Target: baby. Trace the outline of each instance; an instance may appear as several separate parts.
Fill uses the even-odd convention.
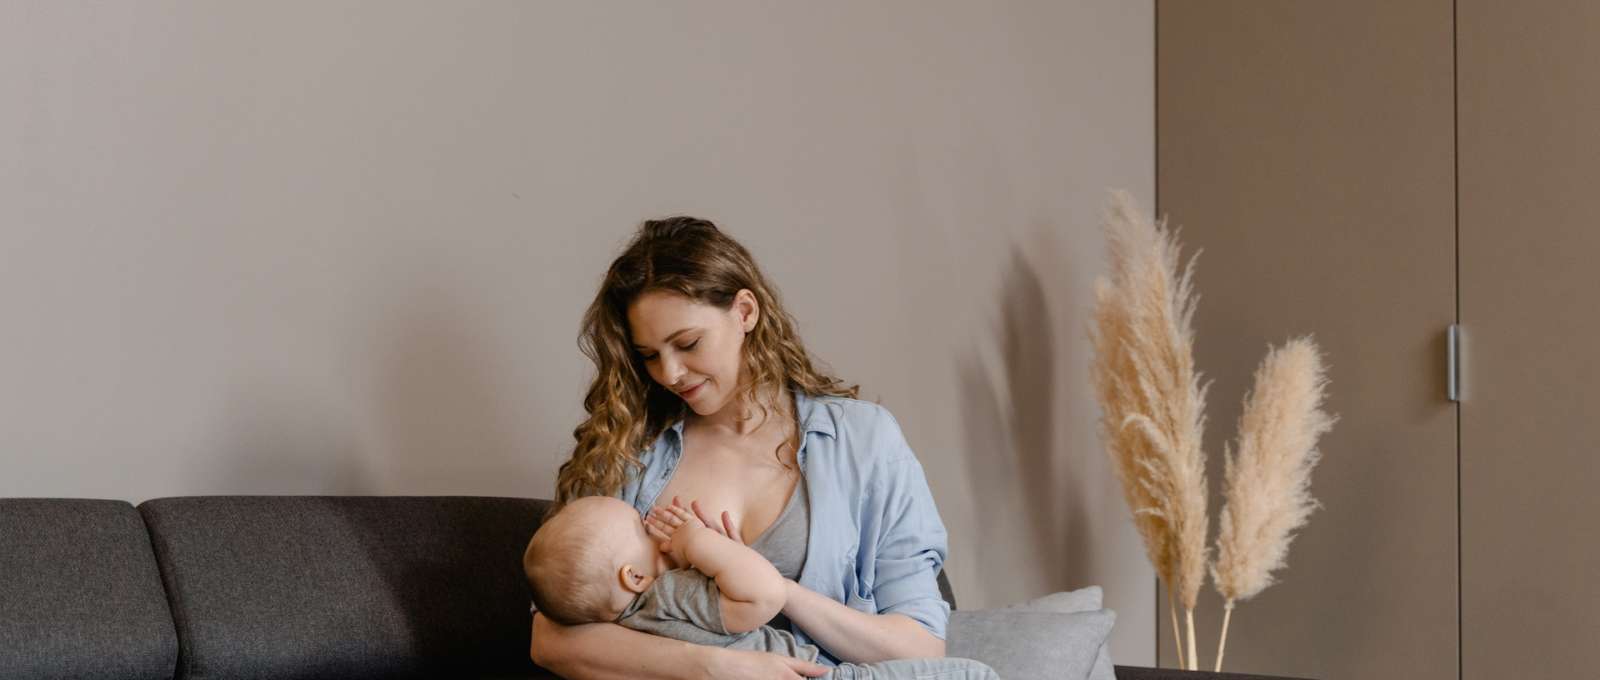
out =
[[[786,601],[785,580],[760,553],[705,527],[695,516],[677,505],[668,508],[680,521],[674,524],[654,522],[647,526],[632,506],[615,498],[596,496],[575,500],[542,524],[526,548],[524,566],[538,611],[555,622],[567,625],[611,621],[633,629],[692,643],[781,654],[815,663],[819,653],[817,646],[799,643],[792,633],[765,624],[781,611]],[[953,679],[999,680],[987,665],[967,659],[938,658],[897,660],[868,664],[840,664],[825,677],[840,680],[863,678],[890,680],[936,677]]]

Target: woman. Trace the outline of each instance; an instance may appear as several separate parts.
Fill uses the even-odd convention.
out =
[[[580,344],[599,369],[584,402],[589,417],[575,430],[577,446],[558,474],[557,503],[589,495],[615,495],[660,520],[670,516],[651,509],[676,502],[689,505],[705,524],[760,551],[789,579],[787,603],[775,625],[789,627],[802,642],[816,643],[830,660],[863,663],[895,658],[943,656],[948,609],[935,581],[946,554],[946,537],[921,468],[891,415],[880,406],[854,399],[858,391],[815,369],[779,299],[746,250],[706,220],[678,217],[645,222],[623,254],[614,261],[584,319]],[[574,680],[661,678],[790,679],[823,674],[825,667],[778,655],[691,645],[606,624],[564,627],[535,615],[530,653],[535,663]]]

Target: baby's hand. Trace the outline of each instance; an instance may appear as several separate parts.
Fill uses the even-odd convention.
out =
[[[647,519],[655,519],[667,529],[666,533],[669,537],[676,529],[689,524],[693,524],[705,527],[705,523],[688,508],[683,505],[678,497],[674,497],[671,506],[658,506],[651,509]]]
[[[682,554],[681,536],[688,533],[687,528],[706,528],[705,524],[688,509],[682,506],[678,498],[674,497],[672,506],[655,506],[643,520],[650,538],[656,541],[661,551],[668,554],[679,564],[685,564]]]
[[[696,524],[722,536],[729,538],[742,545],[744,541],[730,513],[723,511],[717,517],[710,516],[697,500],[692,500],[686,510],[679,497],[675,496],[670,506],[652,508],[651,514],[674,526]]]
[[[698,500],[693,500],[690,505],[695,515],[701,522],[705,526],[713,531],[742,545],[745,544],[741,534],[730,513],[724,510],[715,518],[709,517],[707,512],[699,505]]]
[[[645,515],[645,530],[661,550],[680,566],[692,566],[685,551],[688,544],[688,536],[695,531],[706,530],[706,525],[682,506],[675,505],[668,507],[653,507],[650,511],[650,515]]]

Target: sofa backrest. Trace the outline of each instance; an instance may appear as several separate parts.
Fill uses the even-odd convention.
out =
[[[530,598],[519,558],[549,504],[531,499],[463,497],[394,497],[218,496],[157,499],[138,506],[148,526],[183,652],[177,663],[177,680],[267,677],[371,678],[531,674],[537,671],[529,659]]]
[[[123,501],[74,499],[0,499],[0,679],[61,678],[135,680],[164,680],[172,677],[179,647],[146,529],[133,505]]]

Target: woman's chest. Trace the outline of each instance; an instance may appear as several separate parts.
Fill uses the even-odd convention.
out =
[[[765,460],[759,452],[702,442],[697,448],[694,441],[687,441],[684,453],[675,472],[655,502],[659,505],[670,504],[675,496],[685,505],[696,500],[709,519],[716,519],[726,510],[747,545],[757,539],[780,515],[798,486],[800,473],[792,458],[786,462],[780,461],[773,449],[768,451]]]

